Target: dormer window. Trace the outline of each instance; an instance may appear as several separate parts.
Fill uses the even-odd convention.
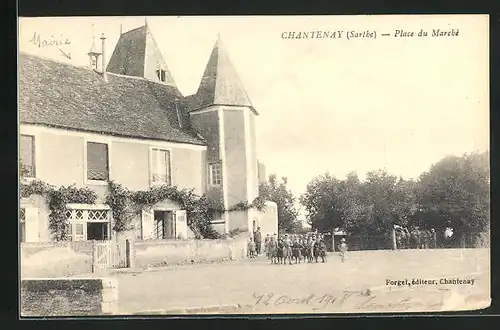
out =
[[[158,79],[162,82],[166,82],[166,70],[159,69],[155,72],[157,72]]]

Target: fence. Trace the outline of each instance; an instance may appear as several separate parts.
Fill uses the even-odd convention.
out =
[[[208,240],[155,240],[133,241],[126,240],[118,241],[109,240],[105,241],[50,242],[42,243],[21,243],[21,278],[44,278],[69,277],[81,274],[100,273],[110,269],[152,267],[193,263],[215,262],[240,259],[246,257],[246,246],[248,235],[245,233],[232,239]]]
[[[93,260],[92,264],[94,273],[107,269],[120,268],[126,268],[128,264],[129,257],[127,255],[127,248],[130,243],[128,240],[122,241],[104,240],[106,241],[93,241]]]
[[[332,235],[324,235],[323,238],[328,251],[334,251],[338,252],[342,237],[347,240],[348,248],[351,251],[368,250],[372,250],[393,249],[392,241],[390,235],[352,235],[348,236],[344,235],[335,235],[332,240]]]
[[[430,231],[422,230],[418,234],[404,235],[397,231],[393,233],[374,235],[336,235],[332,238],[331,234],[325,234],[324,237],[325,244],[329,251],[339,251],[338,247],[342,238],[346,239],[350,251],[366,250],[405,249],[428,249],[443,248],[447,249],[452,248],[485,248],[489,247],[489,233],[485,232],[472,232],[461,235],[455,235],[448,239],[444,238],[444,233],[438,233]]]

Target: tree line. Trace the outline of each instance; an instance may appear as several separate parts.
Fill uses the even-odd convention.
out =
[[[338,227],[353,235],[384,235],[391,231],[395,225],[407,228],[433,229],[441,233],[447,229],[452,229],[455,236],[464,238],[469,233],[489,232],[490,216],[490,187],[489,152],[465,154],[461,156],[447,156],[431,166],[428,170],[415,179],[404,179],[381,170],[369,172],[364,180],[360,180],[356,173],[349,173],[343,181],[327,173],[313,178],[307,185],[304,193],[298,198],[288,189],[286,177],[279,181],[275,174],[269,176],[269,182],[260,185],[260,193],[262,197],[275,202],[278,206],[278,224],[280,232],[297,232],[300,228],[296,206],[296,201],[300,202],[307,212],[307,220],[314,230],[326,232]]]

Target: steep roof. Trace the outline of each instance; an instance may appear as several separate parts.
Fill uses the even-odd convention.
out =
[[[191,110],[195,110],[212,105],[225,105],[248,106],[255,111],[251,102],[236,71],[233,66],[229,57],[219,37],[218,38],[210,57],[200,83],[197,93],[187,97]]]
[[[146,25],[127,32],[121,35],[109,61],[107,67],[107,72],[130,76],[141,77],[155,81],[159,81],[157,70],[164,70],[166,74],[166,79],[165,84],[173,86],[177,86],[152,34],[148,26]]]
[[[25,54],[19,54],[19,114],[21,123],[40,124],[78,130],[82,130],[127,137],[144,138],[201,145],[205,144],[196,134],[190,130],[186,107],[180,92],[174,87],[150,81],[146,79],[108,74],[108,82],[104,82],[101,75],[89,69],[74,66]]]

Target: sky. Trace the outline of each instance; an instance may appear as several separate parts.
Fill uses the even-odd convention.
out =
[[[446,155],[461,155],[467,152],[489,150],[489,24],[487,15],[372,16],[216,17],[148,17],[147,22],[180,91],[185,95],[195,94],[218,33],[254,106],[260,114],[257,118],[257,153],[259,160],[265,164],[267,173],[287,177],[290,189],[298,196],[303,193],[308,182],[316,176],[327,172],[341,179],[354,170],[362,179],[369,170],[386,169],[389,173],[407,178],[415,178]],[[121,25],[124,32],[143,25],[145,17],[66,17],[62,18],[21,18],[19,24],[19,50],[25,52],[86,67],[93,34],[99,49],[101,32],[106,36],[106,52],[108,61],[119,37]],[[282,39],[282,32],[344,30],[343,39]],[[56,47],[39,47],[30,41],[35,33],[46,39],[68,40],[69,44],[61,45],[61,50],[72,55],[70,60]],[[345,39],[345,33],[352,30],[360,32],[367,30],[378,33],[376,38]],[[428,37],[394,37],[395,29],[417,33],[422,29],[430,32]],[[430,37],[432,29],[460,31],[457,37]],[[391,33],[389,37],[382,37],[381,33]]]

